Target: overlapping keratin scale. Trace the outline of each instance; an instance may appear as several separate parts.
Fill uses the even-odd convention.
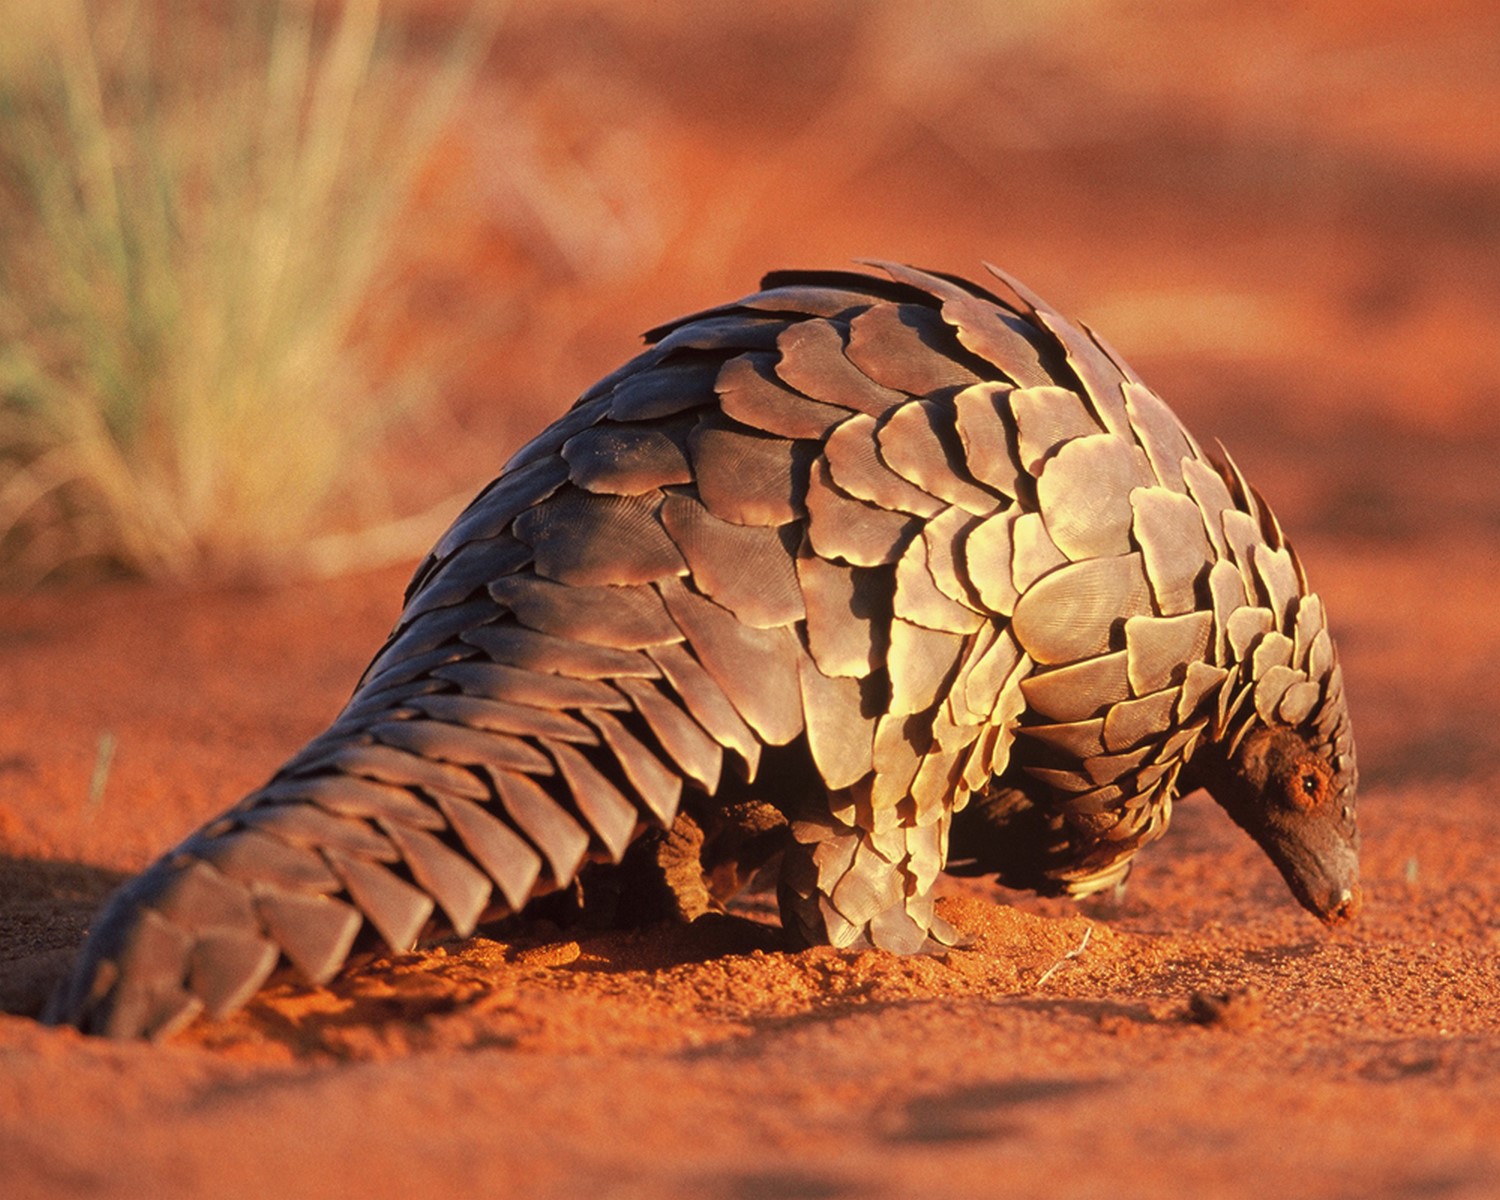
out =
[[[1216,733],[1238,716],[1299,725],[1324,701],[1319,662],[1311,662],[1322,616],[1315,597],[1305,597],[1301,570],[1237,470],[1215,467],[1155,394],[1119,370],[1099,345],[1017,286],[1018,294],[1062,344],[1076,383],[1018,388],[1008,393],[1018,465],[1035,480],[1036,513],[987,520],[969,533],[970,581],[991,610],[1011,612],[1013,634],[1037,665],[1020,686],[1029,706],[1020,731],[1032,748],[1021,756],[1031,775],[1060,790],[1057,806],[1074,817],[1074,844],[1083,848],[1061,877],[1080,891],[1109,883],[1139,845],[1165,828],[1165,798],[1180,762],[1212,724]],[[1300,642],[1286,640],[1301,610],[1305,615]],[[1161,820],[1129,816],[1134,810],[1158,808]],[[1234,688],[1224,686],[1236,666],[1246,678]],[[1203,709],[1209,695],[1220,697],[1215,711]],[[1229,706],[1234,695],[1246,696],[1243,708]],[[1038,562],[1036,546],[1056,557]],[[1000,566],[1011,555],[1011,576]]]
[[[264,786],[131,884],[104,916],[58,1015],[111,1033],[166,1033],[201,1011],[228,1012],[284,961],[315,982],[329,979],[358,947],[379,940],[400,950],[437,925],[460,931],[570,882],[588,862],[618,861],[642,830],[672,824],[685,795],[714,796],[727,772],[752,781],[768,748],[788,746],[803,773],[790,793],[770,797],[793,821],[781,879],[784,921],[808,940],[908,951],[954,935],[934,915],[929,887],[946,860],[948,831],[974,791],[1044,808],[1034,870],[1081,891],[1109,882],[1166,823],[1175,773],[1200,736],[1236,733],[1249,717],[1313,723],[1336,753],[1353,755],[1323,613],[1274,521],[1232,466],[1214,467],[1167,409],[1096,340],[998,272],[999,292],[890,263],[885,275],[779,273],[746,299],[652,330],[649,346],[525,446],[455,522],[414,575],[403,614],[339,718]]]

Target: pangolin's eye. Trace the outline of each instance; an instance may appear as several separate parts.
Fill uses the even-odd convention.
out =
[[[1295,808],[1307,810],[1317,807],[1328,797],[1331,780],[1331,772],[1328,766],[1320,760],[1312,757],[1306,757],[1297,763],[1287,777],[1283,787],[1288,802]]]

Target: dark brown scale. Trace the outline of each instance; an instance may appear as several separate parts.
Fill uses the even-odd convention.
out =
[[[740,424],[753,430],[787,439],[807,439],[818,441],[849,414],[845,409],[804,397],[788,388],[775,377],[776,356],[769,354],[745,354],[732,359],[721,369],[716,386],[724,414]]]
[[[706,418],[694,429],[690,443],[697,495],[712,514],[731,524],[780,526],[798,519],[803,513],[807,465],[813,457],[814,446],[765,435],[723,419]]]

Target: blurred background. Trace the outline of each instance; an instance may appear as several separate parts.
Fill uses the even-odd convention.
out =
[[[1344,604],[1352,676],[1407,697],[1363,719],[1387,771],[1416,770],[1424,746],[1456,772],[1497,747],[1482,705],[1455,721],[1423,688],[1438,659],[1456,689],[1494,697],[1493,644],[1471,628],[1500,548],[1500,363],[1500,10],[1487,1],[960,0],[929,7],[884,0],[653,0],[652,4],[577,0],[329,0],[0,0],[0,573],[11,588],[109,572],[179,580],[294,580],[413,560],[517,446],[638,347],[640,330],[752,290],[765,270],[883,257],[971,275],[989,258],[1104,334],[1205,440],[1220,436],[1273,502],[1323,587]],[[1419,627],[1426,640],[1403,654],[1384,643]]]

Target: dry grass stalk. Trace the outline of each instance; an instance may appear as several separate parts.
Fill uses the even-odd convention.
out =
[[[377,0],[349,0],[334,8],[289,0],[207,7],[178,0],[56,0],[18,16],[0,53],[0,575],[24,583],[83,559],[154,576],[336,570],[360,559],[365,545],[348,531],[320,546],[334,504],[350,495],[360,455],[413,393],[360,330],[379,329],[378,299],[392,234],[418,175],[493,39],[498,10],[482,4],[422,71]],[[398,525],[370,533],[381,547],[408,529]],[[401,552],[414,553],[432,532],[428,521]]]

